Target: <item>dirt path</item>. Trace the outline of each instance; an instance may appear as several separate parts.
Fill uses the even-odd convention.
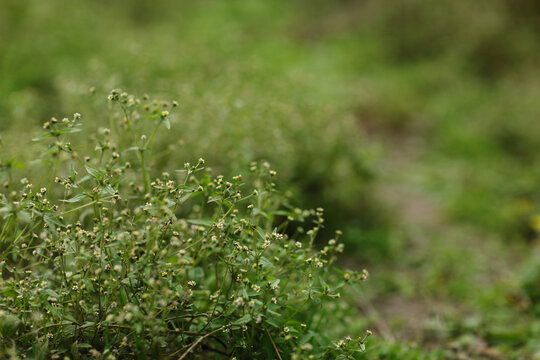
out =
[[[369,137],[380,143],[386,152],[378,170],[379,174],[377,196],[391,212],[398,230],[403,236],[402,250],[406,251],[401,260],[388,264],[371,266],[371,284],[390,278],[399,284],[397,290],[380,289],[368,294],[369,299],[361,306],[363,312],[373,319],[376,327],[380,328],[387,340],[402,340],[414,342],[426,348],[442,347],[449,348],[453,347],[447,324],[449,318],[453,321],[469,316],[475,311],[471,309],[469,299],[457,300],[445,294],[445,286],[455,286],[454,282],[468,276],[462,272],[471,271],[470,284],[477,284],[481,287],[488,288],[510,273],[509,256],[503,256],[505,249],[497,239],[490,238],[479,229],[457,223],[448,217],[437,193],[426,189],[425,183],[428,176],[429,164],[424,163],[426,149],[425,140],[414,132],[388,132],[380,128],[370,128],[368,133]],[[487,359],[501,359],[499,351],[489,347],[483,339],[478,338],[474,344],[459,356],[464,359],[474,356]],[[426,271],[437,266],[448,273],[448,283],[426,285]],[[448,270],[443,269],[445,265],[437,264],[440,258],[448,262]]]

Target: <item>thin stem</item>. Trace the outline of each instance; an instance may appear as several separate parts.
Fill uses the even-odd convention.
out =
[[[182,354],[178,360],[181,360],[185,358],[198,344],[206,338],[216,333],[232,326],[232,324],[228,324],[223,326],[208,333],[202,336],[192,343],[186,351]],[[177,354],[180,350],[170,355],[172,358],[172,356]]]
[[[65,323],[60,323],[50,324],[42,327],[35,330],[30,331],[20,336],[18,339],[25,337],[34,333],[38,333],[42,330],[53,327],[66,326],[72,325],[74,326],[78,326],[79,324],[75,322],[67,322]]]
[[[145,149],[142,149],[139,151],[141,164],[142,175],[144,183],[144,189],[146,195],[148,193],[149,183],[148,176],[146,168],[145,163],[144,153]]]
[[[61,214],[62,216],[72,212],[74,212],[86,207],[93,205],[99,201],[95,200],[91,202],[80,206],[76,208],[66,211],[60,214],[59,213],[59,217]],[[111,198],[114,196],[110,196],[106,197],[98,200],[100,201],[103,201]]]
[[[282,360],[280,353],[270,333],[266,327],[265,326],[265,330],[269,338],[277,356],[279,360]]]
[[[285,324],[295,316],[305,305],[309,300],[309,295],[306,299],[294,313],[288,317],[286,321],[284,321],[284,325]]]

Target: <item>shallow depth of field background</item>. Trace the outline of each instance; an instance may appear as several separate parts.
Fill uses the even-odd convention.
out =
[[[540,226],[540,3],[533,0],[499,0],[474,2],[463,0],[422,0],[172,1],[130,1],[4,0],[0,2],[0,110],[1,158],[13,155],[27,164],[33,157],[31,137],[47,119],[80,112],[87,127],[107,126],[107,94],[114,88],[181,102],[170,132],[159,139],[158,151],[170,151],[160,161],[161,170],[181,168],[183,163],[202,157],[217,171],[227,174],[247,167],[251,160],[268,160],[280,175],[279,189],[290,191],[299,206],[322,206],[326,209],[327,230],[343,229],[348,250],[341,263],[348,267],[369,268],[371,275],[364,297],[358,298],[358,319],[377,334],[365,358],[426,359],[437,358],[540,359],[540,258],[538,244]]]

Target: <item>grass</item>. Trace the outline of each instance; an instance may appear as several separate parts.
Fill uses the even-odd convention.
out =
[[[38,43],[51,43],[38,57],[51,60],[39,64],[29,63],[30,70],[20,69],[28,78],[15,77],[14,81],[6,81],[8,98],[23,101],[25,109],[41,113],[14,113],[20,106],[4,101],[6,123],[25,125],[28,119],[46,119],[54,112],[63,112],[75,107],[88,114],[94,106],[85,106],[81,101],[92,86],[96,86],[96,97],[105,96],[111,88],[120,87],[176,98],[180,100],[182,133],[173,133],[159,142],[167,146],[175,146],[176,157],[163,159],[161,166],[167,166],[167,161],[178,164],[193,153],[201,154],[219,170],[228,171],[252,160],[281,161],[280,173],[305,202],[332,210],[346,206],[349,218],[357,214],[356,202],[368,203],[371,155],[351,109],[356,95],[341,85],[349,74],[341,65],[349,60],[348,50],[354,38],[332,41],[322,49],[319,44],[301,44],[287,35],[295,23],[295,16],[302,10],[295,5],[277,2],[271,5],[247,5],[243,3],[202,2],[197,4],[164,2],[141,28],[135,26],[137,14],[125,13],[123,7],[95,4],[86,11],[104,13],[97,24],[80,9],[70,11],[71,17],[63,18],[65,24],[55,26],[41,38],[10,37],[7,45],[15,48],[6,59],[6,79],[13,78],[7,73],[24,55],[17,52],[39,47]],[[23,19],[29,23],[52,23],[55,6],[32,13]],[[381,221],[376,209],[365,208],[362,224]],[[77,42],[81,48],[76,51],[70,48],[72,34],[84,34],[85,42]],[[332,215],[328,220],[341,228],[340,217]],[[62,30],[73,26],[80,30],[67,34]],[[177,15],[185,21],[166,20]],[[325,56],[329,48],[334,48],[332,57]],[[324,178],[327,173],[333,173],[333,177]]]
[[[111,88],[119,87],[180,100],[179,114],[171,120],[176,130],[158,138],[157,147],[175,154],[159,160],[156,169],[176,167],[194,154],[202,156],[219,171],[228,174],[253,160],[268,160],[278,168],[283,187],[291,191],[296,203],[326,208],[327,229],[342,228],[351,257],[343,261],[359,268],[369,262],[373,278],[358,306],[372,327],[387,327],[391,335],[368,348],[367,357],[425,359],[447,357],[535,358],[540,350],[537,339],[538,226],[534,220],[540,212],[538,136],[540,109],[537,105],[538,13],[535,1],[495,1],[488,6],[462,1],[443,1],[438,7],[425,1],[396,1],[393,8],[376,2],[239,1],[161,2],[157,5],[144,2],[87,3],[76,7],[68,1],[54,0],[45,5],[39,2],[4,1],[0,15],[0,44],[3,50],[0,66],[0,125],[6,150],[20,144],[20,134],[51,117],[76,111],[101,121],[87,126],[104,127],[109,121],[106,111],[95,110]],[[26,164],[33,152],[20,152],[16,158]]]

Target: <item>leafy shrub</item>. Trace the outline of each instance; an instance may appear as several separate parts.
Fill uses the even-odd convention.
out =
[[[69,141],[82,130],[79,113],[68,119],[52,119],[43,125],[45,132],[34,140],[50,142],[42,157],[50,160],[46,173],[49,178],[34,186],[26,177],[17,182],[13,179],[11,165],[2,167],[5,179],[0,197],[0,272],[0,355],[41,358],[235,358],[352,358],[364,349],[368,332],[359,337],[331,340],[348,332],[346,319],[355,309],[341,300],[342,287],[366,279],[367,272],[343,272],[333,266],[344,245],[339,242],[340,231],[319,251],[312,246],[324,222],[322,209],[302,210],[290,206],[290,199],[278,193],[272,180],[276,174],[267,163],[251,163],[249,176],[238,175],[229,179],[220,175],[214,176],[203,160],[185,164],[184,169],[153,176],[152,149],[158,127],[170,128],[170,116],[178,104],[137,98],[114,89],[108,98],[122,115],[118,124],[111,116],[110,129],[102,129],[94,136],[83,135],[96,141],[94,156],[81,156],[86,144],[75,146]],[[143,135],[149,124],[152,128],[149,136]]]

